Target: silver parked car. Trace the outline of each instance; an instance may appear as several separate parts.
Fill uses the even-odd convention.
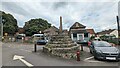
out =
[[[91,45],[90,46],[90,53],[92,53],[95,59],[99,59],[110,60],[115,60],[119,61],[120,59],[120,52],[118,48],[111,46],[108,42],[102,41],[92,41]]]

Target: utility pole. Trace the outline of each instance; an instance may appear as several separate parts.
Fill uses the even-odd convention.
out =
[[[119,18],[120,17],[116,16],[117,20],[117,24],[118,30],[118,46],[120,43],[119,39],[120,37],[120,27]]]
[[[1,39],[2,41],[3,33],[3,26],[2,19],[2,15],[0,18],[0,23],[1,29],[0,27],[1,31]]]

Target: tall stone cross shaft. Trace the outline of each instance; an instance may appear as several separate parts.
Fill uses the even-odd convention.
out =
[[[59,32],[61,35],[62,31],[62,17],[60,15],[60,23]]]

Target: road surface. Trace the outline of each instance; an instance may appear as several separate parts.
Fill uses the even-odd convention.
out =
[[[42,45],[38,47],[39,52],[38,50],[36,53],[32,51],[34,50],[33,44],[16,43],[3,43],[2,48],[2,59],[3,63],[2,61],[3,66],[25,66],[27,65],[19,60],[13,60],[13,57],[16,55],[25,57],[22,59],[24,60],[31,64],[35,66],[118,66],[118,63],[120,62],[112,62],[102,61],[94,60],[93,56],[88,52],[88,48],[84,48],[84,52],[83,50],[81,57],[81,61],[79,61],[79,62],[73,59],[64,59],[59,57],[51,56],[42,52],[42,48],[44,45],[42,47]]]

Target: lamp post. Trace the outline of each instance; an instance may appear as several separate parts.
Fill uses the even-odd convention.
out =
[[[3,21],[2,17],[0,17],[1,29],[1,39],[2,41],[3,33],[3,23],[4,19]]]
[[[1,35],[3,38],[3,23],[1,23]]]
[[[118,30],[118,46],[120,44],[119,40],[120,34],[120,29],[119,18],[120,17],[116,16],[117,20],[117,24]]]

